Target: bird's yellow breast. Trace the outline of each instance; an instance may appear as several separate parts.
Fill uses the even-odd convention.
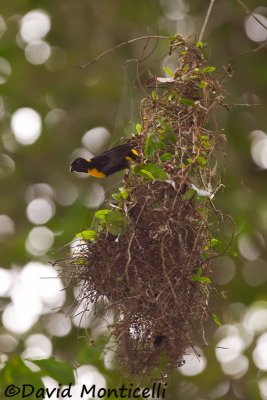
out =
[[[100,178],[104,178],[107,176],[104,173],[95,168],[91,168],[93,169],[88,169],[88,174],[95,177]]]

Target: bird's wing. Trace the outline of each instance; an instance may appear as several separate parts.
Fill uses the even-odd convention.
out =
[[[123,159],[128,155],[132,148],[133,147],[127,144],[123,144],[125,145],[120,145],[113,148],[109,150],[103,152],[99,155],[91,159],[91,160],[94,164],[99,166],[99,168],[103,168],[108,169],[113,166],[120,163],[122,159]]]

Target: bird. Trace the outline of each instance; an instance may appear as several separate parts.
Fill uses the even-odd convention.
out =
[[[128,143],[119,145],[103,152],[99,155],[87,160],[80,157],[71,162],[69,172],[80,172],[87,173],[92,176],[98,178],[104,178],[113,174],[117,172],[130,167],[130,163],[139,159],[139,155],[134,146]]]

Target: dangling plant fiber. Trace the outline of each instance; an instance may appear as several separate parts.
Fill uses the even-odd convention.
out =
[[[213,226],[220,217],[213,204],[212,200],[221,183],[218,169],[224,144],[224,137],[220,132],[211,130],[209,121],[223,101],[223,92],[220,82],[216,79],[214,67],[209,66],[202,53],[202,44],[190,44],[177,35],[171,42],[171,50],[177,54],[177,68],[174,72],[165,67],[168,78],[150,77],[146,83],[146,87],[152,87],[151,93],[141,101],[141,123],[137,127],[138,132],[132,140],[140,156],[140,162],[129,173],[125,172],[123,187],[114,196],[107,208],[96,211],[94,224],[89,229],[79,234],[80,242],[71,256],[61,265],[63,278],[68,281],[66,285],[81,288],[77,300],[97,305],[99,301],[105,299],[103,303],[107,312],[112,312],[114,320],[111,330],[117,344],[116,354],[121,365],[129,375],[140,375],[157,370],[163,372],[181,365],[187,349],[196,345],[197,331],[201,331],[203,324],[211,315],[208,304],[211,287],[210,275],[212,259],[215,255]]]

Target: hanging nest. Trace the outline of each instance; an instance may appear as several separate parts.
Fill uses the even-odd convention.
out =
[[[173,72],[165,68],[170,78],[149,77],[145,86],[152,88],[150,94],[141,101],[141,124],[137,126],[138,133],[131,140],[140,155],[140,162],[129,172],[125,172],[123,188],[113,195],[113,199],[106,208],[96,212],[94,222],[90,229],[79,234],[80,240],[71,257],[64,262],[62,272],[63,278],[68,280],[67,285],[81,288],[77,300],[97,305],[101,300],[107,312],[112,312],[114,322],[110,329],[117,345],[116,354],[121,366],[130,375],[140,375],[157,371],[165,372],[182,364],[186,350],[196,344],[197,333],[203,329],[203,324],[211,315],[208,304],[211,287],[210,275],[212,258],[217,254],[213,246],[216,242],[213,229],[220,217],[211,201],[221,184],[218,169],[225,140],[220,132],[210,130],[208,123],[210,117],[222,103],[223,97],[221,85],[215,76],[214,67],[209,66],[202,53],[202,46],[188,43],[178,35],[171,43],[171,50],[177,54],[177,69]]]

